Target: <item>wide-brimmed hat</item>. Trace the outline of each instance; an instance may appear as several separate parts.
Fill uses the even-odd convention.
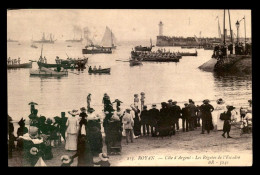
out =
[[[156,107],[156,104],[152,104],[152,108]]]
[[[38,104],[34,102],[31,102],[27,105],[38,105]]]
[[[73,116],[74,116],[78,115],[77,111],[78,113],[78,110],[71,110],[73,111],[68,111],[68,113],[72,115]]]
[[[71,157],[67,155],[62,155],[61,158],[62,163],[67,164],[69,164],[71,161]]]
[[[169,99],[168,102],[172,102],[172,99]]]
[[[235,108],[235,107],[230,105],[227,105],[226,108],[230,110],[236,109]]]
[[[220,97],[217,101],[218,104],[224,104],[226,102],[221,98]]]
[[[83,107],[79,109],[82,111],[86,111],[86,109],[87,108]]]
[[[109,158],[105,153],[101,153],[100,152],[99,157],[102,161],[108,161],[108,157]]]

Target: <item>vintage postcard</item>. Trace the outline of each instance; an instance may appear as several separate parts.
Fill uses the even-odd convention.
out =
[[[8,9],[7,14],[7,79],[8,101],[8,167],[41,166],[92,166],[96,167],[111,166],[253,166],[252,133],[252,61],[251,9],[242,9],[110,9]]]

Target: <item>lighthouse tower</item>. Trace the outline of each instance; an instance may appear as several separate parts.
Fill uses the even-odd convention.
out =
[[[159,36],[163,36],[163,25],[162,21],[160,21],[159,26]]]

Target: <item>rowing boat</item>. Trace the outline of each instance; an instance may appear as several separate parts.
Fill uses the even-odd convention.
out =
[[[87,71],[91,74],[92,73],[96,74],[94,73],[110,73],[110,69],[112,68],[108,68],[104,69],[91,70]]]
[[[30,75],[33,76],[57,76],[68,75],[68,71],[67,70],[63,71],[59,71],[59,73],[57,70],[53,70],[43,67],[39,68],[41,69],[33,70],[31,68],[30,73]]]
[[[8,65],[7,66],[8,69],[17,68],[32,68],[32,62],[29,63],[17,64],[10,65],[12,64]]]

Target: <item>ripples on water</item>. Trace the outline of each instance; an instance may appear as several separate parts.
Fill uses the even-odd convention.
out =
[[[15,119],[28,116],[30,111],[28,103],[33,101],[38,103],[39,115],[43,115],[49,117],[59,116],[62,111],[66,112],[73,109],[78,109],[86,105],[86,97],[88,93],[92,93],[92,102],[93,106],[97,112],[101,112],[102,108],[102,98],[104,93],[108,93],[112,101],[117,98],[123,101],[122,107],[129,107],[133,102],[133,94],[143,92],[147,95],[145,101],[149,109],[151,103],[158,103],[172,99],[177,101],[182,108],[184,102],[191,98],[199,105],[204,98],[211,99],[214,106],[216,98],[223,98],[226,102],[236,106],[247,105],[247,100],[252,98],[252,76],[229,76],[217,75],[213,73],[200,71],[197,67],[210,59],[212,51],[197,49],[199,57],[183,57],[179,63],[148,63],[144,62],[142,66],[138,66],[130,67],[128,62],[119,62],[115,60],[127,60],[134,45],[121,45],[112,54],[86,55],[89,59],[88,65],[94,66],[111,67],[111,71],[110,75],[89,75],[87,71],[69,71],[69,75],[65,77],[30,77],[28,69],[7,70],[8,79],[8,114]],[[67,47],[68,43],[58,43],[56,44],[45,44],[43,47],[43,56],[46,56],[48,63],[55,63],[55,57],[58,56],[63,59],[67,58],[66,54],[74,58],[82,57],[81,50],[85,45],[77,43],[70,43],[71,47]],[[31,48],[29,43],[22,43],[22,45],[18,45],[14,43],[8,43],[8,57],[15,58],[21,57],[21,64],[30,60],[38,60],[41,50],[40,44],[37,49]],[[165,47],[166,50],[195,52],[195,49],[184,49],[172,47]],[[37,64],[33,62],[33,69],[38,69]],[[156,46],[153,50],[157,50]],[[74,74],[79,72],[79,75]]]

